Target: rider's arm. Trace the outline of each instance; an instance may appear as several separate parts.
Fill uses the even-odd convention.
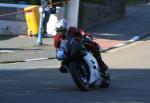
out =
[[[91,41],[93,40],[93,38],[90,33],[85,33],[85,37]]]
[[[61,41],[61,37],[59,35],[55,35],[54,38],[54,46],[56,49],[60,47]]]
[[[84,35],[82,35],[82,39],[84,43],[88,43],[92,41],[93,39],[93,37],[88,33],[84,33]]]

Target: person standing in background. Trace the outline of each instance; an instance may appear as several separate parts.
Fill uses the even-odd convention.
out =
[[[53,37],[56,33],[56,24],[58,21],[58,19],[56,15],[56,6],[54,5],[53,4],[51,8],[51,12],[47,25],[47,29],[48,37]]]
[[[42,25],[43,23],[43,36],[46,37],[48,36],[47,31],[47,23],[49,20],[50,15],[51,13],[51,9],[50,5],[52,5],[52,0],[41,0],[41,4],[43,11],[44,16],[45,14],[43,21]]]

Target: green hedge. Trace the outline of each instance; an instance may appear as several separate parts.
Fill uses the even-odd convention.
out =
[[[137,0],[126,0],[127,3],[136,3]]]
[[[99,4],[103,4],[104,2],[104,0],[82,0],[80,1],[91,3]]]
[[[86,2],[99,4],[104,4],[105,0],[82,0],[80,1]],[[127,3],[136,3],[137,0],[126,0]]]

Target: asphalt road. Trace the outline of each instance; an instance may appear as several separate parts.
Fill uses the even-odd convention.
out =
[[[76,87],[69,74],[63,74],[59,73],[58,68],[60,63],[56,60],[40,61],[22,63],[10,64],[0,64],[0,103],[150,103],[150,80],[149,82],[150,74],[150,62],[149,64],[150,58],[150,38],[138,42],[127,46],[112,50],[106,53],[102,54],[105,61],[109,64],[112,82],[111,87],[106,89],[96,88],[91,89],[87,92],[80,92]]]

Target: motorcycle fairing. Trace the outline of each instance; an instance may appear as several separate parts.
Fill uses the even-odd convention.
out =
[[[90,52],[87,52],[85,56],[83,58],[86,62],[88,65],[90,72],[91,76],[90,74],[89,84],[93,83],[99,80],[100,80],[100,75],[98,69],[99,71],[99,67],[97,61]]]

